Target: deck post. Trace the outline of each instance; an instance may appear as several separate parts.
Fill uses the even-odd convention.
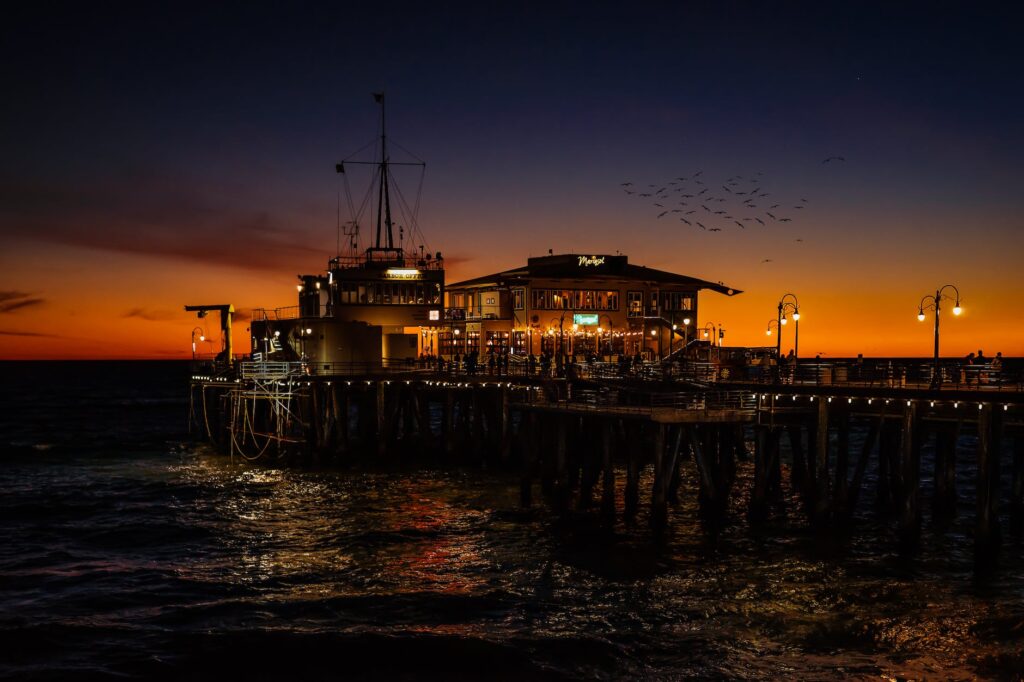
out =
[[[843,408],[838,415],[836,460],[834,476],[833,501],[833,514],[835,518],[841,517],[849,501],[849,451],[850,417],[849,409]]]

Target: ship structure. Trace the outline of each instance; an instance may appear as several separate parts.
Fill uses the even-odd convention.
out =
[[[394,166],[425,166],[422,162],[393,161],[390,157],[386,126],[384,93],[374,94],[381,111],[381,132],[378,140],[379,154],[371,161],[346,159],[335,166],[348,188],[346,172],[353,166],[371,166],[370,187],[362,205],[374,207],[370,220],[375,227],[372,244],[361,251],[359,241],[361,217],[354,209],[353,221],[339,227],[339,253],[330,259],[325,273],[299,275],[297,286],[298,300],[296,307],[254,310],[251,328],[252,359],[259,361],[297,361],[306,364],[310,373],[344,373],[374,370],[388,363],[405,362],[433,353],[436,336],[442,325],[444,294],[444,261],[441,252],[430,253],[422,243],[406,248],[406,235],[413,238],[419,235],[415,210],[404,204],[401,193],[395,194]],[[392,208],[397,198],[406,224],[398,225]]]

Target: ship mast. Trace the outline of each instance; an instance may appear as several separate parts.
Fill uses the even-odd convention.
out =
[[[375,247],[378,249],[382,248],[382,223],[386,227],[387,249],[393,249],[393,228],[391,214],[388,175],[388,167],[389,161],[387,149],[385,93],[374,93],[375,101],[381,105],[381,147],[380,178],[378,202],[376,240]]]

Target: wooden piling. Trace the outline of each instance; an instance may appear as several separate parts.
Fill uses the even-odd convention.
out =
[[[639,503],[639,484],[641,436],[640,430],[636,424],[630,424],[626,427],[627,439],[627,472],[626,487],[624,493],[624,515],[627,520],[636,516]]]
[[[654,478],[651,501],[651,524],[656,527],[664,527],[667,522],[667,501],[666,497],[669,473],[665,472],[666,464],[665,445],[666,441],[665,424],[654,424],[653,433],[653,444]]]
[[[902,425],[901,459],[900,536],[901,543],[905,546],[915,546],[919,541],[921,526],[920,497],[920,461],[923,430],[917,416],[917,404],[912,402],[904,406]]]
[[[983,564],[989,563],[1000,542],[1000,534],[998,518],[999,474],[1002,421],[1001,410],[993,410],[992,404],[984,404],[979,411],[977,427],[978,434],[977,445],[977,480],[976,484],[977,502],[975,540],[975,560]]]
[[[1013,446],[1012,475],[1010,508],[1011,512],[1011,528],[1015,535],[1020,536],[1024,525],[1024,434],[1019,433],[1014,437]]]
[[[813,480],[814,486],[812,512],[812,522],[822,525],[826,522],[830,506],[829,499],[829,482],[828,469],[830,444],[829,433],[829,414],[828,401],[818,398],[818,404],[815,437],[814,468]]]
[[[956,486],[956,446],[961,425],[959,420],[952,424],[937,425],[934,430],[935,435],[934,458],[934,478],[935,484],[932,503],[932,518],[942,526],[955,516],[958,496]]]
[[[602,490],[601,513],[606,519],[614,516],[615,506],[615,481],[612,454],[613,443],[612,429],[607,419],[601,419],[600,424],[600,441],[602,464]]]
[[[871,453],[877,443],[882,424],[882,416],[870,422],[869,430],[861,449],[849,486],[849,490],[843,513],[844,519],[849,520],[855,512],[862,487],[863,480]]]

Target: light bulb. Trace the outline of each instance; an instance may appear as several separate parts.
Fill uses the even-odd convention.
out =
[[[955,315],[960,315],[962,311],[962,309],[958,303],[953,309],[954,316]]]
[[[800,313],[798,312],[794,312],[792,316],[794,320],[799,320],[800,318]]]
[[[925,319],[925,315],[923,312],[919,312],[917,316],[917,319],[920,321],[924,321]]]

